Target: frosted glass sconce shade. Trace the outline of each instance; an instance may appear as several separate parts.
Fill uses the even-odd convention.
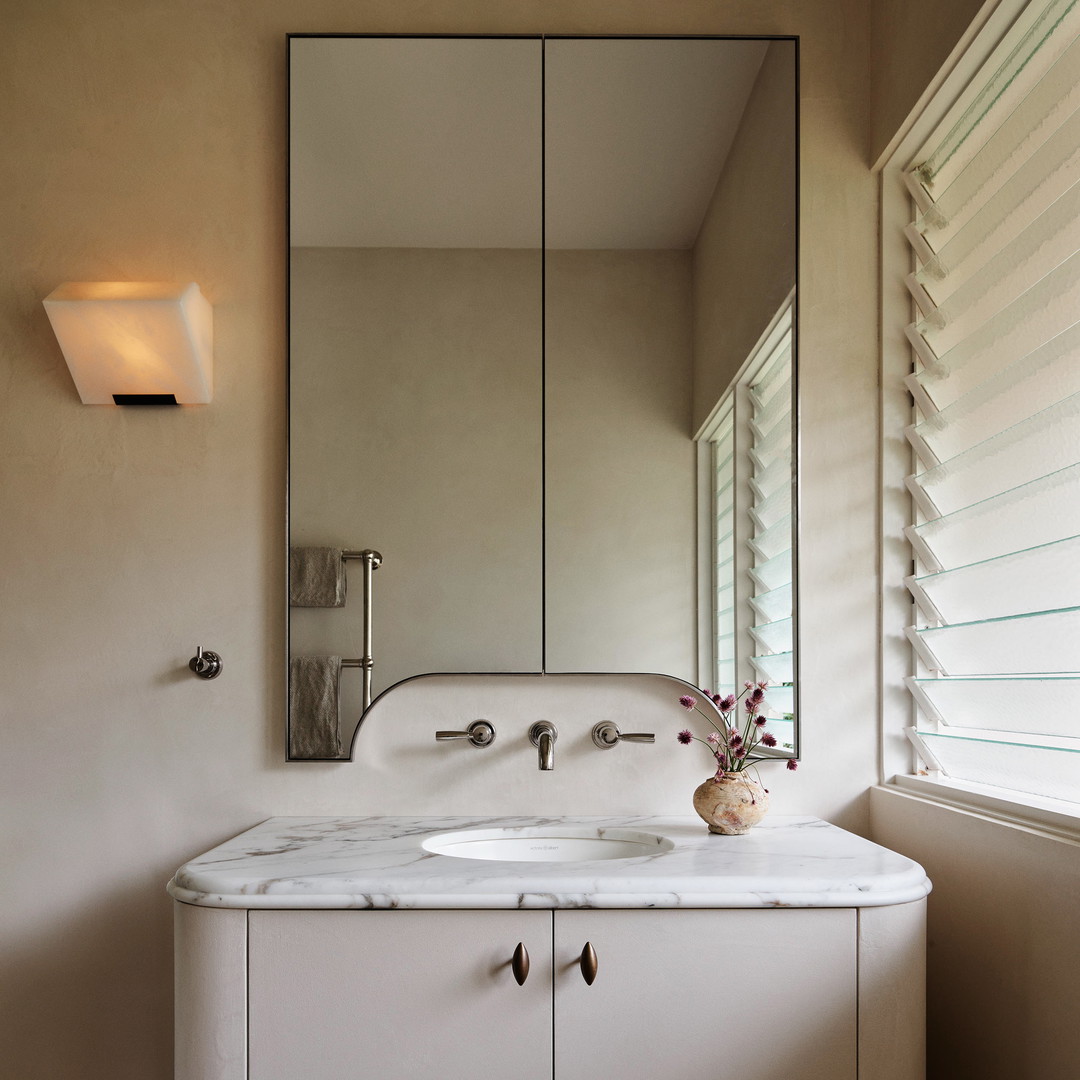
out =
[[[212,393],[212,308],[195,283],[75,282],[60,285],[43,302],[83,404],[208,404]]]

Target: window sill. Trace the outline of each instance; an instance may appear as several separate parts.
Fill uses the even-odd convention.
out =
[[[899,791],[932,803],[969,812],[1000,823],[1030,830],[1055,838],[1080,843],[1080,804],[1009,791],[991,786],[939,777],[912,775],[896,775],[887,783],[879,787],[883,790]]]

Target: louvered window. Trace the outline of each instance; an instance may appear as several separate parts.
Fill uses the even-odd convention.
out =
[[[906,231],[918,266],[908,279],[918,318],[906,329],[915,357],[907,381],[917,413],[907,432],[918,464],[907,482],[917,518],[907,529],[916,571],[907,579],[918,619],[905,631],[916,652],[918,673],[908,678],[919,718],[910,734],[925,765],[950,778],[1080,802],[1080,1],[1041,0],[1026,9],[962,101],[928,142],[905,177],[918,215]]]
[[[713,518],[712,549],[714,556],[713,684],[719,689],[737,688],[746,680],[767,680],[769,727],[783,750],[794,750],[793,510],[792,323],[790,300],[778,315],[716,409],[701,438],[711,446]]]

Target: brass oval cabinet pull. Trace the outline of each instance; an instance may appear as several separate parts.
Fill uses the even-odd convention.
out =
[[[522,942],[519,942],[514,952],[511,964],[514,976],[519,986],[523,985],[528,976],[530,968],[530,962],[527,950]]]
[[[583,977],[587,985],[592,985],[596,977],[598,969],[598,960],[595,950],[590,942],[586,942],[580,957],[580,966]]]

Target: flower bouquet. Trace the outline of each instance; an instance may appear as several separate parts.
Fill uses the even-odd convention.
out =
[[[716,774],[700,785],[694,793],[694,808],[715,834],[732,835],[744,833],[765,816],[770,796],[756,776],[749,775],[746,771],[763,759],[758,749],[776,747],[776,738],[765,729],[767,718],[764,714],[766,682],[746,682],[741,693],[724,696],[703,691],[702,696],[708,707],[700,708],[698,699],[689,694],[681,696],[678,702],[689,712],[696,712],[705,717],[712,729],[703,740],[687,728],[678,733],[678,741],[686,746],[697,740],[707,748],[716,762]],[[793,772],[797,767],[797,761],[789,759],[786,767]]]

